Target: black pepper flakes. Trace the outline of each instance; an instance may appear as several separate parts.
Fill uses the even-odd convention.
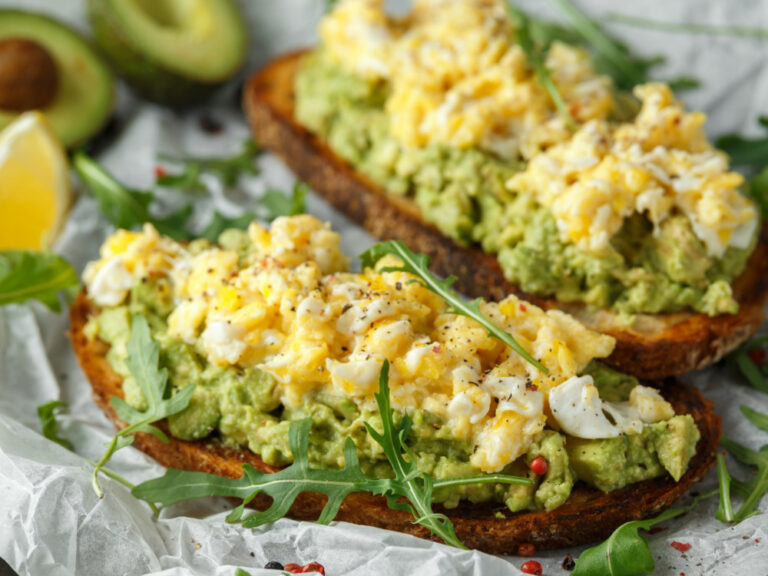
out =
[[[576,564],[571,554],[566,554],[561,566],[563,570],[570,571],[574,570]]]

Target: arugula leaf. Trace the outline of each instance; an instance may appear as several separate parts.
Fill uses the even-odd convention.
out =
[[[630,89],[636,85],[647,82],[649,71],[652,67],[664,61],[662,57],[646,59],[634,57],[626,45],[612,38],[604,32],[600,26],[580,10],[569,0],[551,0],[570,20],[576,33],[590,46],[595,50],[595,64],[598,69],[610,75],[614,80],[619,88]]]
[[[66,439],[58,435],[58,424],[55,417],[59,408],[64,408],[68,407],[68,403],[55,400],[37,407],[38,418],[40,422],[43,436],[69,450],[73,449],[72,444]]]
[[[295,181],[290,197],[280,190],[269,189],[265,193],[262,202],[267,211],[267,219],[271,221],[280,216],[291,216],[306,213],[306,198],[309,188],[305,182]]]
[[[382,448],[395,474],[395,481],[386,493],[387,501],[390,508],[398,510],[409,510],[419,524],[427,528],[446,543],[459,548],[466,548],[456,536],[452,523],[447,516],[433,512],[431,506],[434,483],[431,477],[418,469],[415,456],[404,442],[412,423],[406,413],[398,425],[395,425],[393,418],[394,412],[391,407],[388,380],[389,363],[385,360],[379,378],[379,391],[374,394],[382,421],[383,431],[380,435],[368,422],[364,422],[369,434]],[[408,503],[400,502],[401,497],[407,498]]]
[[[309,188],[305,183],[296,181],[290,197],[280,190],[270,189],[265,192],[261,205],[265,209],[260,211],[248,211],[236,217],[227,217],[216,211],[208,224],[198,236],[213,242],[217,241],[221,233],[228,229],[234,228],[239,229],[245,229],[252,221],[263,218],[270,221],[280,216],[291,216],[306,212],[306,195]]]
[[[457,280],[453,275],[441,281],[429,272],[428,268],[430,260],[426,255],[412,253],[401,241],[386,241],[378,243],[359,256],[363,268],[374,268],[377,262],[386,255],[394,255],[402,262],[401,266],[381,268],[380,272],[405,272],[416,276],[426,288],[442,297],[447,304],[449,312],[471,318],[488,330],[489,335],[496,338],[504,343],[544,374],[548,373],[548,369],[532,356],[507,332],[499,328],[484,316],[479,306],[481,299],[465,302],[458,297],[450,286]]]
[[[728,154],[733,165],[751,168],[757,170],[761,170],[768,165],[768,135],[761,138],[746,138],[736,134],[726,134],[716,140],[715,145]],[[758,118],[758,122],[763,128],[768,129],[768,117],[762,116]]]
[[[688,512],[694,508],[701,501],[717,494],[717,489],[694,498],[690,505],[668,509],[655,518],[644,520],[627,522],[616,529],[607,540],[598,545],[585,550],[579,557],[571,576],[592,576],[597,575],[626,576],[636,576],[653,573],[655,566],[655,562],[650,550],[647,539],[639,534],[638,529],[648,530],[655,525]]]
[[[204,238],[212,242],[217,242],[218,238],[225,230],[234,228],[237,229],[245,229],[254,220],[258,219],[258,214],[252,211],[245,212],[239,216],[231,218],[224,216],[220,212],[215,211],[208,225],[203,229],[199,235],[200,238]]]
[[[354,492],[365,492],[386,496],[390,508],[411,511],[415,519],[449,544],[463,547],[454,532],[451,523],[444,515],[436,514],[431,510],[431,495],[433,489],[460,484],[487,483],[500,483],[532,485],[530,479],[500,474],[492,474],[436,481],[416,467],[415,459],[404,441],[410,427],[410,421],[405,414],[398,425],[394,425],[393,412],[389,403],[388,362],[384,361],[379,378],[379,392],[375,394],[384,429],[381,435],[366,422],[366,427],[374,440],[381,445],[395,473],[395,479],[370,478],[361,471],[354,441],[347,437],[344,448],[345,467],[338,470],[323,470],[310,467],[308,454],[311,419],[306,419],[290,422],[288,441],[294,461],[291,465],[275,473],[263,473],[247,464],[243,464],[243,475],[235,480],[211,474],[170,469],[161,477],[147,481],[133,488],[132,493],[138,498],[148,502],[169,505],[189,499],[216,496],[242,499],[242,503],[227,516],[228,522],[242,522],[243,527],[253,527],[276,521],[286,515],[298,495],[307,491],[325,494],[328,499],[317,521],[326,524],[334,519],[342,502],[347,495]],[[266,510],[252,513],[244,517],[245,507],[260,492],[272,497],[272,503]],[[407,498],[409,502],[400,502],[401,497]]]
[[[753,177],[749,184],[748,191],[748,195],[758,206],[762,219],[768,219],[768,165],[759,173]]]
[[[61,312],[61,305],[58,295],[60,291],[70,292],[79,285],[78,276],[70,264],[60,256],[51,252],[43,252],[11,250],[0,252],[0,306],[16,303],[22,303],[34,298],[55,312]]]
[[[768,490],[768,444],[764,445],[757,451],[752,450],[738,443],[727,437],[723,437],[720,444],[737,460],[743,464],[757,468],[756,475],[747,482],[743,482],[733,478],[729,475],[722,456],[718,454],[718,472],[721,496],[721,501],[716,518],[724,522],[739,522],[758,513],[756,507],[762,497]],[[743,404],[740,408],[743,414],[751,423],[764,432],[768,432],[768,416]],[[731,481],[744,501],[738,511],[734,514],[731,502],[730,489]]]
[[[231,157],[219,158],[181,158],[165,155],[159,155],[160,159],[165,162],[183,165],[183,171],[178,174],[167,174],[157,178],[157,184],[161,186],[179,188],[187,190],[207,190],[205,184],[200,180],[200,176],[205,173],[210,173],[218,177],[224,186],[229,187],[235,186],[241,175],[246,174],[256,175],[260,173],[258,166],[254,163],[254,157],[262,152],[261,148],[251,139],[244,141],[240,152]]]
[[[744,501],[738,511],[732,515],[731,521],[739,522],[758,513],[755,509],[760,499],[768,490],[768,445],[764,445],[759,451],[752,450],[726,437],[722,437],[721,442],[722,446],[737,460],[743,464],[757,468],[757,473],[750,481],[742,484],[739,491],[744,496]],[[725,521],[723,516],[717,518]]]
[[[768,342],[768,337],[759,337],[751,340],[743,344],[733,352],[727,356],[726,361],[730,368],[742,374],[750,386],[759,391],[768,394],[768,363],[764,362],[760,365],[754,360],[752,356],[757,351],[761,351],[765,354],[763,346]]]
[[[247,571],[241,568],[237,568],[234,576],[251,576],[251,574]]]
[[[611,12],[606,16],[607,20],[623,24],[662,31],[691,33],[696,34],[719,35],[731,36],[743,38],[745,37],[761,39],[768,39],[768,29],[764,28],[728,25],[730,26],[701,24],[686,22],[667,22]]]
[[[146,410],[139,411],[130,406],[120,397],[112,397],[111,402],[119,417],[130,425],[116,433],[100,460],[95,464],[92,479],[92,485],[100,499],[104,496],[98,481],[99,473],[104,471],[104,467],[117,451],[132,444],[136,431],[152,434],[164,442],[168,442],[167,436],[159,429],[151,424],[186,409],[194,389],[194,385],[187,385],[172,396],[166,399],[169,392],[167,369],[158,369],[159,357],[159,346],[152,338],[146,318],[136,313],[132,319],[131,335],[126,346],[127,351],[126,364],[131,374],[138,384],[147,404]]]
[[[530,67],[534,70],[539,84],[549,95],[559,114],[569,128],[575,131],[577,126],[558,88],[546,66],[542,50],[537,48],[534,42],[531,20],[528,16],[507,1],[508,12],[515,26],[516,38],[518,43],[527,56]],[[549,29],[550,34],[555,29]],[[539,33],[543,30],[539,27]]]
[[[716,518],[723,522],[731,522],[735,519],[730,495],[731,477],[728,472],[723,454],[716,454],[717,464],[717,469],[719,492],[719,500],[718,509],[716,513]]]
[[[82,151],[78,151],[73,154],[72,163],[74,168],[86,188],[98,201],[101,211],[110,222],[117,228],[129,229],[140,225],[151,220],[148,209],[153,197],[151,193],[126,189],[95,161]]]

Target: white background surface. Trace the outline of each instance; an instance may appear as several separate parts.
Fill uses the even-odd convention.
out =
[[[89,466],[82,458],[97,458],[114,430],[90,399],[90,388],[81,373],[66,338],[67,318],[34,305],[0,308],[0,556],[23,575],[233,574],[236,566],[253,573],[268,560],[303,563],[319,560],[331,576],[354,574],[483,575],[518,574],[521,558],[501,559],[475,552],[464,552],[395,533],[342,524],[327,527],[285,520],[251,532],[223,522],[227,502],[189,503],[165,510],[158,521],[119,484],[103,479],[107,495],[99,502],[90,487]],[[768,112],[768,41],[662,33],[619,26],[610,28],[644,55],[665,54],[669,61],[656,75],[666,78],[684,74],[700,78],[705,86],[683,96],[690,105],[710,113],[709,131],[714,135],[729,131],[757,133],[756,116]],[[234,85],[208,110],[227,127],[223,135],[209,136],[199,130],[196,111],[183,116],[139,102],[121,90],[117,134],[99,158],[117,177],[132,186],[147,187],[153,184],[157,153],[188,154],[224,154],[236,151],[249,133],[236,106]],[[649,538],[659,574],[768,574],[768,516],[762,514],[731,528],[713,520],[716,504],[711,500]],[[289,48],[315,43],[315,25],[324,8],[320,0],[242,0],[253,32],[249,71]],[[595,16],[611,11],[670,20],[768,26],[768,2],[757,0],[640,1],[620,4],[609,0],[584,0],[578,3]],[[685,378],[697,384],[716,405],[727,435],[754,448],[768,442],[768,436],[751,426],[737,411],[744,403],[768,413],[768,398],[745,387],[721,365]],[[92,200],[83,197],[75,206],[57,247],[81,271],[86,261],[96,258],[98,247],[109,230]],[[197,217],[204,223],[213,204],[230,214],[247,207],[268,185],[289,189],[293,176],[279,161],[267,155],[261,158],[262,176],[242,181],[235,191],[216,190],[213,201],[200,202]],[[56,397],[70,403],[70,415],[62,417],[62,433],[75,444],[75,455],[40,437],[35,407]],[[0,0],[0,5],[48,11],[87,32],[82,0]],[[347,254],[354,257],[373,240],[317,198],[310,198],[310,212],[329,221],[342,233]],[[160,475],[163,470],[136,450],[128,449],[119,452],[112,466],[134,482]],[[547,575],[566,574],[559,566],[569,550],[539,556]],[[521,3],[533,11],[557,14],[548,4],[531,0]],[[693,545],[684,555],[669,546],[675,540]],[[729,459],[729,468],[743,479],[745,471]],[[702,491],[715,485],[714,473],[699,487]]]

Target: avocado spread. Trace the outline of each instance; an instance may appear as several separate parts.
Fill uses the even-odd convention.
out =
[[[313,421],[309,444],[309,461],[313,467],[336,468],[344,466],[343,445],[348,436],[355,440],[362,470],[371,476],[386,477],[392,472],[379,445],[368,436],[363,421],[380,428],[380,415],[343,396],[322,392],[309,394],[293,409],[281,403],[280,387],[271,375],[257,368],[234,365],[218,366],[208,362],[200,350],[168,334],[168,318],[175,306],[167,278],[146,278],[134,285],[124,303],[107,307],[90,319],[85,331],[90,338],[98,338],[111,345],[107,357],[115,371],[124,378],[125,400],[136,409],[143,409],[145,401],[125,362],[132,315],[139,314],[147,318],[154,339],[160,344],[160,365],[167,368],[174,391],[189,385],[196,385],[188,408],[168,419],[171,435],[186,441],[211,437],[228,445],[250,449],[270,465],[287,465],[292,459],[287,439],[290,421],[308,417]],[[667,473],[677,480],[685,472],[700,435],[691,415],[675,415],[670,419],[645,426],[640,433],[603,440],[579,440],[547,427],[537,435],[526,453],[504,468],[503,472],[531,477],[534,487],[482,484],[440,489],[435,495],[435,501],[454,508],[463,498],[472,502],[496,501],[505,505],[511,511],[553,509],[565,503],[576,481],[581,480],[606,492]],[[453,437],[451,429],[430,411],[418,409],[408,413],[413,423],[406,441],[417,458],[419,467],[438,479],[479,474],[470,463],[473,445]],[[625,401],[637,381],[593,362],[585,370],[595,378],[601,397],[609,401]],[[530,461],[543,455],[549,467],[541,477],[530,470]],[[208,242],[197,240],[189,249],[203,252]]]
[[[758,238],[756,230],[746,248],[728,247],[720,257],[710,255],[685,214],[674,214],[654,227],[644,211],[628,217],[610,240],[609,248],[591,252],[563,239],[551,210],[534,200],[532,194],[508,189],[504,184],[525,166],[474,147],[462,149],[433,144],[417,148],[406,148],[390,135],[389,117],[385,109],[389,89],[386,81],[366,78],[346,72],[319,50],[307,56],[295,81],[296,117],[303,124],[324,138],[335,152],[390,193],[411,196],[425,219],[459,244],[478,244],[487,252],[496,254],[506,278],[529,293],[554,297],[563,302],[582,302],[598,308],[610,308],[625,316],[691,310],[711,315],[738,312],[738,305],[732,294],[730,282],[742,272]]]

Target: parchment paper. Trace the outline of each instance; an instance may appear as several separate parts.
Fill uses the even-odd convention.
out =
[[[106,497],[98,501],[91,488],[89,459],[97,459],[114,430],[90,398],[90,388],[78,367],[66,336],[67,318],[35,304],[0,308],[0,556],[22,575],[130,575],[233,574],[237,566],[254,573],[269,560],[300,563],[319,561],[330,576],[358,574],[478,575],[519,574],[520,558],[499,558],[476,552],[462,551],[396,533],[339,523],[328,526],[285,520],[251,531],[223,522],[230,504],[223,501],[198,501],[165,509],[158,520],[119,484],[103,478]],[[666,54],[669,63],[658,71],[659,78],[684,74],[701,78],[705,86],[684,96],[690,105],[710,113],[709,130],[713,136],[730,130],[757,133],[756,116],[768,112],[768,42],[748,39],[679,35],[614,26],[610,27],[645,55]],[[206,134],[199,126],[200,111],[178,114],[140,102],[120,87],[117,128],[97,157],[117,178],[134,187],[148,187],[153,183],[157,152],[181,155],[230,154],[249,135],[236,102],[235,84],[205,111],[225,126],[221,135]],[[709,501],[650,537],[658,574],[768,574],[768,516],[763,513],[731,528],[713,519],[717,502]],[[243,1],[253,35],[249,71],[284,50],[315,43],[315,25],[325,6],[320,0]],[[612,10],[674,21],[768,26],[768,2],[742,0],[738,2],[642,0],[625,6],[606,0],[585,0],[579,3],[596,16]],[[744,403],[768,413],[768,397],[746,387],[722,365],[686,377],[715,402],[727,435],[754,448],[768,443],[768,436],[747,423],[738,410]],[[231,215],[248,206],[268,187],[290,188],[294,177],[279,161],[267,154],[260,159],[262,175],[242,180],[236,190],[215,189],[212,199],[198,200],[196,222],[202,227],[214,206]],[[80,272],[110,230],[91,198],[79,198],[56,247]],[[70,413],[61,418],[61,432],[75,444],[74,454],[41,437],[35,407],[57,397],[70,403]],[[374,240],[313,195],[309,203],[310,212],[329,221],[343,234],[345,251],[353,258]],[[87,32],[83,0],[0,0],[0,5],[46,11]],[[134,482],[161,475],[164,470],[135,449],[120,450],[111,466]],[[560,567],[566,552],[578,556],[580,548],[536,555],[546,574],[568,574]],[[523,3],[530,11],[557,15],[551,6],[531,0]],[[169,207],[179,203],[179,192],[160,194]],[[744,479],[746,471],[728,457],[729,470]],[[692,544],[685,554],[670,547],[672,540]],[[717,485],[713,473],[696,489],[703,491]]]

